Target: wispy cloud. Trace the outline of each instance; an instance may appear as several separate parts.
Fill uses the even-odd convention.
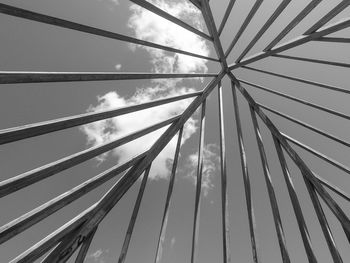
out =
[[[220,162],[218,151],[218,146],[215,144],[206,144],[203,150],[203,160],[202,183],[202,189],[204,196],[207,196],[209,192],[214,186],[213,180],[215,176],[219,166],[219,160]],[[197,177],[198,152],[191,154],[188,158],[188,167],[191,172],[186,176],[196,185]]]
[[[137,38],[176,48],[203,55],[209,55],[209,49],[205,40],[191,32],[137,5],[131,5],[132,15],[129,20],[128,26],[134,30]],[[149,52],[155,72],[179,73],[198,72],[206,72],[207,68],[205,60],[184,55],[170,53],[162,50],[146,47],[137,46]],[[198,29],[202,30],[203,26],[201,22],[201,16],[200,11],[187,1],[182,2],[176,1],[152,0],[151,2],[165,11],[185,21],[192,22]]]
[[[106,263],[113,262],[113,258],[110,254],[109,256],[109,251],[107,248],[106,250],[102,249],[99,249],[94,252],[90,254],[88,254],[86,258],[87,260],[87,262],[100,263]]]
[[[100,121],[83,126],[81,130],[86,134],[89,145],[98,145],[166,119],[183,112],[193,99],[185,100],[164,105],[106,120]],[[196,35],[150,12],[133,4],[129,7],[132,13],[127,26],[133,29],[138,38],[206,55],[210,53],[205,41],[201,39]],[[130,97],[122,97],[115,90],[99,97],[97,105],[89,107],[88,111],[98,111],[144,103],[153,100],[179,95],[193,91],[193,87],[184,87],[182,79],[175,80],[155,80],[147,87],[137,90],[135,94]],[[149,53],[153,72],[165,73],[207,72],[206,61],[191,57],[140,46],[132,46],[145,50]],[[165,130],[164,128],[120,147],[112,151],[112,155],[116,157],[121,162],[130,158],[148,149]],[[185,20],[191,20],[201,29],[200,14],[191,4],[173,1],[157,0],[152,2],[166,11]],[[174,138],[152,164],[152,172],[149,178],[166,178],[169,174],[169,162],[173,157],[176,145],[176,138]],[[183,144],[196,130],[196,119],[190,118],[184,127]],[[97,158],[102,162],[110,153],[107,153]]]

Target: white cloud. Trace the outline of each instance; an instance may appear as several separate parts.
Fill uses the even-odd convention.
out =
[[[81,130],[86,134],[89,145],[98,145],[112,140],[129,133],[182,113],[193,99],[188,99],[113,118],[100,121],[83,126]],[[132,4],[130,8],[132,14],[127,25],[134,30],[136,37],[142,39],[205,55],[210,55],[206,42],[194,34],[136,5]],[[193,88],[183,87],[181,78],[174,80],[154,80],[150,86],[142,89],[138,89],[134,95],[128,98],[120,96],[115,90],[99,97],[97,106],[90,106],[88,111],[92,112],[144,103],[150,101],[195,91]],[[207,72],[206,60],[191,57],[140,46],[133,46],[145,50],[150,54],[151,71],[159,73],[174,73]],[[165,130],[164,128],[139,139],[122,146],[112,151],[112,155],[116,156],[120,163],[148,149]],[[191,20],[200,30],[202,26],[200,22],[200,12],[189,3],[179,3],[175,1],[170,2],[163,0],[153,0],[152,2],[166,11],[185,20]],[[150,178],[166,178],[169,174],[169,161],[173,158],[177,138],[173,138],[153,163]],[[196,131],[196,121],[192,116],[185,125],[182,144]],[[102,162],[109,154],[107,153],[97,158]]]
[[[122,66],[121,64],[116,64],[115,67],[116,70],[121,70]]]
[[[110,119],[87,124],[81,128],[87,136],[88,144],[95,145],[110,141],[124,135],[151,125],[179,114],[188,106],[192,99],[188,99],[148,109]],[[115,92],[110,92],[98,98],[99,104],[95,107],[90,107],[89,111],[97,111],[106,110],[118,107],[128,106],[147,102],[153,100],[155,96],[159,98],[186,93],[192,90],[184,88],[179,89],[160,95],[152,95],[152,89],[159,89],[156,87],[140,90],[133,96],[129,100],[120,96]],[[123,162],[140,153],[149,149],[154,142],[165,130],[165,128],[161,129],[129,143],[119,147],[112,151],[113,155],[118,157],[119,161]],[[177,138],[173,138],[168,145],[159,155],[156,160],[152,165],[152,172],[150,175],[151,178],[163,178],[169,175],[168,159],[173,158]],[[196,121],[191,118],[187,123],[184,132],[182,142],[185,142],[196,130]],[[98,157],[101,162],[107,157],[108,153]]]
[[[203,159],[202,182],[202,189],[204,196],[207,196],[210,190],[214,187],[213,180],[218,169],[220,158],[217,152],[219,147],[215,144],[206,144],[203,149]],[[198,152],[191,154],[188,158],[188,166],[192,171],[186,176],[196,185],[197,177]]]
[[[137,38],[191,52],[207,56],[209,55],[209,49],[205,40],[193,33],[137,5],[133,4],[130,8],[132,12],[132,16],[129,20],[129,27],[134,30]],[[138,46],[147,50],[150,54],[151,58],[151,62],[154,66],[155,72],[163,72],[171,73],[206,72],[207,68],[205,60],[180,54],[175,54],[148,47]],[[195,8],[192,4],[186,1],[182,2],[159,0],[152,0],[151,2],[165,11],[185,21],[192,21],[200,31],[204,27],[201,23],[201,14],[199,10]]]

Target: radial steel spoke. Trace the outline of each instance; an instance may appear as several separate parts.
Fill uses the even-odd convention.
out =
[[[204,100],[202,104],[201,116],[200,123],[199,140],[198,153],[198,160],[197,167],[196,182],[195,201],[194,212],[193,229],[192,236],[191,259],[191,263],[197,262],[198,235],[199,228],[200,214],[200,210],[202,182],[203,163],[204,145],[205,123],[205,119],[206,101]]]

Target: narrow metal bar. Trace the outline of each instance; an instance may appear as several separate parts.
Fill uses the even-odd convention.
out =
[[[221,36],[223,30],[229,17],[233,7],[236,0],[230,0],[228,5],[225,11],[225,13],[218,30],[218,35]]]
[[[266,185],[268,192],[272,211],[277,235],[279,243],[282,259],[283,262],[290,262],[290,260],[287,248],[285,239],[284,232],[280,216],[277,200],[275,194],[274,188],[273,186],[269,169],[266,155],[263,144],[262,139],[257,120],[255,113],[254,108],[250,107],[251,115],[253,123],[255,133],[258,146],[264,174]]]
[[[191,263],[197,262],[197,258],[198,236],[198,232],[200,216],[200,207],[201,193],[202,183],[203,161],[204,140],[205,128],[205,116],[206,102],[204,99],[202,106],[200,124],[199,139],[198,154],[197,175],[195,201],[194,216],[193,227],[192,240],[191,259]]]
[[[272,136],[273,138],[277,154],[279,158],[280,163],[284,177],[288,190],[289,195],[291,200],[294,212],[297,220],[300,233],[301,234],[304,246],[308,259],[309,263],[317,263],[317,260],[313,251],[312,245],[307,227],[303,214],[297,195],[295,191],[294,186],[283,152],[280,143],[276,137]]]
[[[128,227],[124,240],[120,255],[118,261],[118,263],[122,263],[126,261],[125,260],[130,242],[135,223],[136,223],[138,213],[141,203],[148,178],[151,167],[151,164],[146,170],[143,177],[139,190],[132,214],[131,218],[130,219]]]
[[[94,209],[96,207],[97,203],[96,204],[88,208],[77,216],[53,232],[25,251],[9,262],[12,263],[26,263],[35,262],[35,260],[39,258],[55,246],[54,251],[57,247],[57,243],[64,241],[65,237],[74,231],[79,229],[88,218],[93,215]],[[77,243],[79,247],[82,242],[84,237],[80,237]]]
[[[223,258],[223,263],[231,262],[230,242],[229,221],[228,201],[227,196],[227,179],[226,156],[225,134],[224,123],[223,99],[221,82],[219,82],[218,87],[218,98],[219,118],[220,140],[220,156],[221,178],[221,190],[222,212],[222,236]]]
[[[334,86],[329,85],[318,82],[303,79],[287,75],[275,73],[273,72],[259,69],[246,66],[242,66],[241,68],[252,70],[258,72],[264,73],[270,75],[283,78],[285,79],[292,80],[298,82],[307,84],[331,90],[341,92],[348,94],[350,94],[350,90],[345,89]]]
[[[127,36],[116,33],[77,23],[38,13],[27,10],[4,4],[0,3],[0,12],[5,14],[22,18],[39,22],[56,26],[70,29],[95,35],[127,42],[159,49],[191,56],[214,61],[218,61],[217,59],[208,57],[177,49],[161,45]]]
[[[166,12],[154,5],[144,0],[129,0],[132,2],[146,9],[167,20],[172,22],[181,27],[197,35],[210,41],[212,41],[212,38],[206,34],[175,17]]]
[[[317,133],[322,135],[339,143],[345,146],[350,147],[350,142],[345,141],[331,134],[313,126],[299,120],[288,115],[282,113],[266,106],[259,103],[257,104],[262,108],[267,110],[277,115],[289,120],[302,126]]]
[[[317,109],[331,114],[345,119],[350,120],[350,116],[347,115],[337,111],[318,105],[292,96],[284,94],[284,93],[269,89],[260,85],[259,85],[243,80],[240,79],[239,81],[253,87],[260,89],[279,96],[295,101],[300,103]]]
[[[202,11],[203,17],[209,32],[213,38],[214,46],[216,53],[219,58],[222,69],[226,69],[227,68],[227,64],[224,53],[219,36],[215,23],[215,21],[209,5],[209,1],[207,0],[199,0],[201,1]]]
[[[340,43],[350,43],[350,38],[333,37],[323,37],[313,40],[316,41],[329,42]]]
[[[332,184],[326,180],[317,175],[318,174],[313,173],[317,180],[322,184],[335,193],[343,198],[348,201],[350,201],[350,197],[348,193],[345,192],[336,186]]]
[[[270,27],[279,16],[289,4],[292,1],[290,0],[283,0],[266,22],[261,28],[244,50],[239,56],[236,61],[237,64],[253,47],[256,43]]]
[[[141,137],[149,133],[159,129],[166,126],[179,120],[180,116],[176,116],[169,119],[147,127],[135,132],[122,136],[115,140],[99,145],[95,146],[71,155],[45,165],[27,172],[21,174],[0,182],[0,197],[2,197],[21,189],[55,174],[72,167],[97,156],[103,153]]]
[[[26,213],[6,224],[0,227],[0,244],[1,244],[21,233],[30,227],[37,223],[46,218],[55,212],[88,193],[132,166],[138,163],[141,159],[145,157],[146,152],[137,156],[122,164],[118,164],[86,181],[64,193],[54,198],[34,209]]]
[[[334,166],[342,170],[350,175],[350,169],[346,166],[336,161],[322,153],[319,152],[310,147],[287,135],[283,133],[281,133],[287,140],[300,147],[306,150],[319,158],[324,160]]]
[[[178,138],[175,152],[174,157],[171,174],[170,178],[169,183],[166,200],[164,210],[161,224],[160,231],[158,239],[156,252],[155,263],[160,263],[161,261],[162,254],[163,248],[163,243],[164,243],[167,226],[169,213],[169,209],[173,190],[174,186],[176,172],[179,156],[180,150],[183,131],[183,127],[181,127],[178,134]]]
[[[266,125],[270,131],[274,134],[289,155],[302,172],[303,176],[307,176],[307,179],[311,181],[317,191],[322,198],[333,213],[338,219],[341,223],[344,229],[346,229],[348,235],[350,232],[350,220],[344,212],[323,187],[316,179],[313,175],[312,171],[308,167],[305,163],[294,150],[289,144],[273,123],[265,114],[260,108],[259,106],[247,91],[240,84],[231,72],[228,72],[229,77],[235,82],[237,87],[250,105],[255,111]]]
[[[350,68],[350,64],[346,63],[336,62],[323,60],[317,59],[313,59],[300,57],[285,55],[275,54],[271,56],[274,57],[288,59],[300,61],[309,62],[313,63],[329,65],[341,67]]]
[[[281,40],[294,28],[307,16],[310,12],[320,4],[322,0],[312,0],[293,20],[277,35],[263,51],[267,51],[271,49]]]
[[[97,230],[97,227],[95,227],[90,233],[87,237],[82,244],[78,254],[76,258],[75,263],[84,263],[86,255],[87,255],[88,251],[94,236]]]
[[[240,119],[239,110],[236,93],[234,85],[235,85],[232,80],[231,84],[233,99],[233,101],[235,116],[237,132],[237,136],[240,154],[242,173],[244,185],[247,209],[250,233],[250,237],[252,249],[252,254],[254,262],[255,263],[261,262],[260,257],[258,251],[258,243],[256,237],[255,230],[256,232],[255,218],[253,206],[252,201],[252,196],[250,182],[248,167],[243,139],[241,123]]]
[[[148,79],[176,78],[187,78],[210,77],[214,77],[218,74],[208,73],[178,73],[180,74],[172,73],[149,73],[127,72],[46,72],[24,71],[0,71],[0,84],[34,83],[49,82],[65,82],[88,81],[108,81],[115,80]]]
[[[229,70],[232,70],[248,64],[252,63],[270,56],[290,49],[304,44],[308,42],[318,38],[338,31],[346,28],[350,26],[350,18],[346,19],[338,22],[325,27],[309,35],[301,36],[296,38],[292,40],[277,46],[270,50],[258,53],[241,61],[238,63],[234,63],[228,66]]]
[[[84,223],[83,227],[78,231],[65,248],[61,250],[61,255],[64,255],[63,259],[68,258],[77,249],[80,237],[85,237],[91,230],[94,226],[98,225],[131,186],[139,177],[141,174],[156,157],[168,143],[206,98],[215,87],[225,74],[225,72],[221,71],[216,78],[209,83],[204,90],[202,95],[196,98],[183,113],[178,121],[174,122],[158,139],[153,145],[144,159],[138,164],[132,167],[125,175],[101,200],[94,209],[93,212]],[[25,253],[25,257],[34,253],[35,253],[35,248],[34,251],[28,252]],[[45,247],[46,243],[42,244],[41,242],[40,248]],[[60,231],[66,231],[65,227],[64,229]],[[81,216],[85,218],[85,214]],[[78,220],[82,220],[80,216]],[[69,230],[70,225],[67,227]]]
[[[350,3],[348,0],[344,0],[341,2],[329,12],[318,21],[304,33],[304,35],[308,35],[313,33],[323,26],[328,22],[334,17],[350,5]]]
[[[103,111],[86,113],[42,122],[31,124],[0,130],[0,145],[36,136],[77,126],[105,119],[119,116],[130,113],[173,102],[201,95],[202,93],[201,91],[172,97],[152,101],[141,104],[124,107],[117,108],[109,110]]]
[[[54,249],[50,251],[46,257],[40,262],[43,263],[58,263],[58,262],[62,263],[66,263],[66,261],[64,261],[60,260],[59,254],[61,250],[65,245],[78,230],[78,229],[79,228],[75,229],[66,235],[65,236],[62,240]],[[87,237],[80,240],[80,247],[88,237],[93,230],[94,232],[94,229],[92,229],[90,233],[87,236]]]
[[[341,257],[336,246],[331,229],[330,228],[322,207],[319,200],[314,186],[306,177],[307,176],[303,176],[304,181],[311,199],[314,208],[318,219],[322,230],[324,235],[329,249],[334,262],[337,263],[341,263],[343,262]]]
[[[243,23],[239,29],[236,35],[230,44],[225,54],[226,59],[230,53],[247,27],[251,21],[255,14],[257,12],[263,1],[264,0],[256,0],[254,4],[249,13],[245,19]]]

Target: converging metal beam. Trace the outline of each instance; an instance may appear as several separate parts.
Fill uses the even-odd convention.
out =
[[[147,127],[135,132],[124,135],[110,142],[95,146],[71,155],[58,160],[40,167],[0,182],[0,197],[5,196],[53,175],[93,158],[108,151],[127,143],[166,126],[179,120],[181,115],[179,115]]]
[[[64,82],[87,81],[102,81],[121,80],[144,79],[152,79],[175,78],[193,78],[210,77],[214,77],[218,74],[208,73],[188,73],[182,74],[170,73],[152,73],[120,72],[42,72],[20,71],[0,71],[0,84],[28,83],[53,82]]]
[[[311,241],[305,220],[302,211],[298,198],[296,191],[295,191],[293,182],[284,156],[282,148],[278,139],[274,136],[272,136],[280,163],[285,181],[287,186],[289,195],[292,203],[293,208],[297,221],[300,233],[301,234],[304,246],[309,262],[310,263],[317,263],[317,260],[313,251]]]
[[[143,177],[139,190],[134,206],[134,207],[129,223],[128,228],[125,235],[123,244],[120,255],[117,263],[121,263],[125,262],[125,261],[129,246],[135,223],[136,223],[137,218],[139,210],[143,196],[146,185],[151,167],[151,164],[146,170]]]
[[[64,193],[52,199],[36,208],[0,227],[0,244],[1,244],[21,233],[30,227],[51,215],[52,214],[93,190],[99,186],[113,178],[128,169],[132,166],[138,163],[141,159],[145,157],[146,153],[142,153],[124,163],[116,165],[109,169],[97,175],[75,187]]]
[[[222,237],[223,243],[222,241],[223,251],[223,262],[226,263],[231,261],[230,245],[229,220],[228,202],[227,195],[227,179],[226,156],[225,132],[224,121],[223,98],[223,92],[221,82],[219,82],[218,87],[218,97],[219,117],[220,151],[220,157],[221,179],[221,197],[222,205],[221,209],[222,213]]]
[[[294,28],[315,8],[323,1],[321,0],[313,0],[293,19],[272,41],[271,41],[263,51],[267,51],[271,49],[281,40]]]
[[[237,132],[237,136],[241,163],[243,180],[244,184],[245,193],[247,210],[249,226],[250,234],[250,238],[252,249],[252,254],[254,263],[261,263],[260,257],[258,251],[258,244],[256,236],[256,228],[254,211],[253,206],[250,180],[246,155],[244,143],[243,138],[241,123],[237,98],[234,81],[231,81],[231,85],[233,98],[233,103],[234,107],[235,117]]]
[[[191,259],[191,263],[196,263],[197,261],[198,233],[200,217],[200,207],[202,183],[203,162],[204,146],[205,122],[206,99],[202,104],[201,116],[200,123],[199,140],[198,153],[197,174],[196,179],[195,204],[194,208],[193,231],[192,236]]]
[[[304,35],[308,35],[313,33],[323,26],[328,22],[334,17],[350,5],[350,3],[348,0],[344,0],[341,2],[329,12],[318,21],[304,33]]]
[[[229,17],[233,7],[236,0],[230,0],[228,5],[225,11],[225,13],[218,30],[218,34],[219,36],[221,35],[224,28]]]
[[[257,12],[263,1],[264,0],[256,0],[248,15],[247,16],[232,41],[228,47],[227,51],[225,53],[225,57],[227,58],[234,47],[245,30],[247,26],[248,26],[255,14]]]
[[[112,32],[81,24],[42,14],[23,9],[8,5],[2,4],[0,2],[0,12],[5,14],[22,18],[39,22],[56,26],[70,29],[95,35],[127,42],[150,47],[167,51],[172,52],[178,53],[195,57],[214,61],[218,61],[217,59],[208,57],[177,49],[166,46],[161,45],[127,36]]]
[[[169,209],[172,195],[174,186],[176,172],[180,151],[181,143],[183,132],[183,127],[181,127],[178,134],[178,138],[175,152],[174,157],[171,174],[170,176],[168,188],[165,205],[159,234],[158,239],[156,252],[155,263],[160,263],[161,261],[162,254],[163,248],[163,244],[165,240],[165,237],[167,226],[169,214]]]
[[[259,85],[243,80],[240,79],[239,81],[248,85],[273,94],[289,99],[314,108],[342,118],[347,119],[345,120],[350,120],[350,116],[334,110],[315,104],[301,99],[296,98],[296,97],[284,94],[284,93],[269,89],[260,85]]]
[[[225,74],[224,70],[217,75],[219,76],[211,81],[204,90],[202,95],[196,98],[187,108],[183,113],[178,121],[174,122],[158,139],[153,145],[144,159],[138,164],[132,167],[110,190],[96,205],[90,208],[68,223],[48,236],[49,237],[39,242],[16,258],[15,260],[22,260],[19,262],[26,262],[25,259],[35,257],[39,255],[39,251],[47,251],[47,248],[56,244],[53,242],[69,231],[78,224],[83,222],[83,226],[79,229],[61,251],[60,256],[63,260],[67,260],[75,251],[79,245],[79,240],[89,234],[93,227],[99,224],[125,193],[133,185],[148,166],[158,155],[184,124],[192,115],[215,87]]]
[[[329,61],[317,59],[306,58],[293,56],[287,55],[286,55],[275,54],[271,56],[274,57],[288,59],[300,61],[309,62],[320,64],[330,65],[335,66],[341,67],[350,68],[350,64],[346,63],[336,62]]]
[[[263,73],[274,76],[279,77],[286,79],[291,80],[302,83],[312,85],[317,87],[324,88],[330,90],[336,91],[348,94],[350,94],[350,90],[337,87],[322,83],[295,77],[283,74],[280,74],[273,72],[259,69],[246,66],[242,66],[241,68],[247,69],[258,72]]]
[[[210,7],[208,0],[199,0],[201,1],[202,11],[203,17],[209,32],[213,38],[214,43],[214,47],[217,55],[218,56],[223,70],[227,70],[227,64],[223,49],[221,43],[218,32],[216,27],[214,18],[212,13]]]
[[[173,16],[147,1],[143,0],[129,0],[132,2],[158,15],[167,20],[172,22],[181,27],[197,35],[210,41],[212,41],[212,38],[206,34],[191,26],[179,19]]]
[[[319,38],[346,28],[350,26],[350,18],[346,19],[338,22],[325,27],[316,32],[312,33],[313,34],[298,37],[290,41],[277,46],[270,50],[258,53],[239,62],[229,65],[229,71],[240,67],[257,61],[270,56],[287,50],[301,45],[313,40]]]
[[[307,123],[301,121],[295,118],[288,115],[284,114],[279,111],[273,109],[260,103],[257,103],[260,107],[277,115],[281,117],[291,121],[304,127],[319,134],[324,136],[341,144],[347,147],[350,147],[350,142],[348,142],[333,135],[327,132],[313,126]]]
[[[97,227],[95,227],[90,233],[87,237],[83,242],[80,249],[75,261],[75,263],[84,263],[86,255],[87,255],[88,251],[94,236],[97,230]]]
[[[304,176],[306,176],[306,179],[310,181],[330,209],[333,213],[338,219],[341,223],[344,229],[350,234],[350,220],[344,212],[339,206],[332,198],[329,194],[315,178],[312,172],[305,163],[294,150],[269,118],[264,113],[259,106],[246,90],[240,84],[235,78],[231,72],[228,72],[228,74],[232,80],[236,82],[236,86],[240,91],[254,110],[257,113],[268,128],[277,138],[288,154],[299,168]]]
[[[93,112],[61,118],[17,127],[0,130],[0,145],[45,134],[52,132],[70,128],[104,119],[115,117],[158,106],[173,102],[198,96],[202,94],[202,91],[171,97],[152,101],[141,104],[118,108],[105,111]]]
[[[289,254],[286,245],[285,237],[279,210],[277,200],[272,182],[266,155],[262,139],[257,120],[254,108],[250,107],[251,115],[255,133],[258,146],[264,174],[266,185],[269,197],[270,202],[276,230],[279,244],[282,258],[282,261],[286,263],[290,263]]]
[[[244,50],[239,56],[236,61],[237,64],[253,47],[256,43],[270,27],[279,16],[289,4],[292,1],[290,0],[283,0],[274,12],[269,18],[266,22],[261,28]]]

